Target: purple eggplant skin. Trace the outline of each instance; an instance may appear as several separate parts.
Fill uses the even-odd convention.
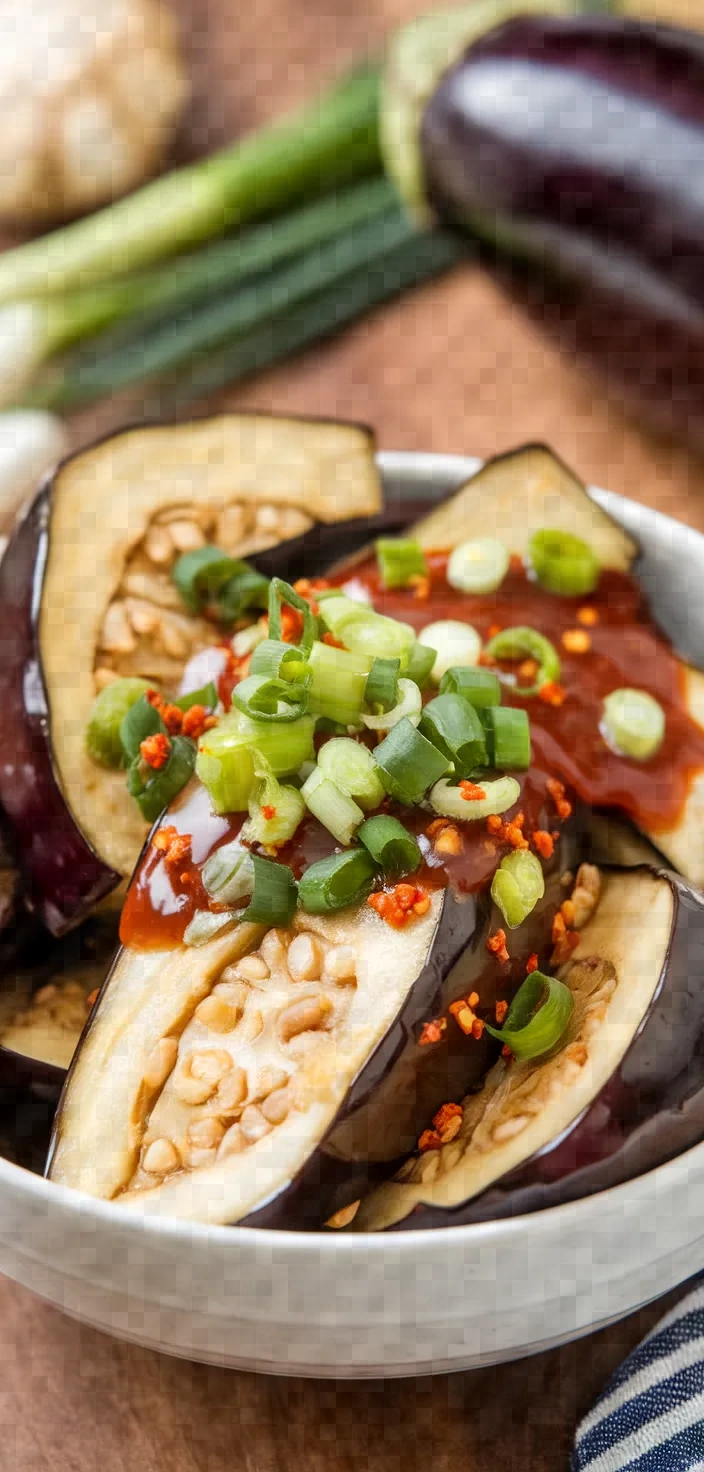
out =
[[[456,1226],[526,1214],[586,1197],[644,1174],[699,1143],[704,1133],[704,895],[670,873],[660,872],[674,890],[675,912],[668,950],[658,989],[631,1045],[611,1079],[574,1126],[560,1140],[517,1168],[471,1202],[448,1210],[420,1204],[390,1230]]]
[[[487,243],[491,255],[519,270],[518,289],[525,280],[547,298],[548,316],[561,340],[581,349],[617,391],[668,429],[676,428],[704,444],[704,132],[704,36],[662,25],[594,16],[563,18],[535,15],[514,19],[481,38],[443,76],[422,116],[420,146],[429,197],[440,218],[468,228]]]
[[[3,712],[4,748],[0,771],[0,801],[15,831],[21,866],[28,882],[27,902],[53,934],[60,935],[77,923],[120,882],[120,875],[106,865],[80,832],[67,807],[53,763],[49,702],[42,674],[38,630],[39,613],[50,531],[50,481],[44,484],[15,533],[0,566],[0,708]]]
[[[534,952],[544,954],[553,916],[565,895],[560,878],[567,868],[574,870],[583,854],[582,820],[579,814],[564,827],[557,855],[546,870],[546,894],[512,937],[510,962],[499,968],[486,947],[486,939],[503,923],[486,890],[475,895],[458,895],[447,889],[441,918],[428,959],[397,1019],[355,1080],[328,1134],[290,1185],[240,1224],[294,1231],[319,1228],[330,1216],[387,1176],[416,1145],[417,1138],[439,1106],[478,1085],[501,1048],[486,1031],[480,1041],[466,1037],[451,1018],[441,1043],[422,1047],[418,1041],[423,1023],[433,1017],[446,1016],[451,1003],[477,989],[481,999],[481,1012],[493,1016],[496,1001],[511,997],[524,979],[527,959]]]

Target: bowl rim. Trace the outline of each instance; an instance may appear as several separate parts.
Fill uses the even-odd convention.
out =
[[[637,1186],[704,1166],[704,1140],[687,1150],[636,1177],[587,1196],[530,1213],[495,1220],[430,1228],[415,1228],[397,1232],[331,1233],[281,1230],[270,1228],[211,1224],[174,1217],[119,1211],[114,1203],[52,1181],[0,1155],[0,1186],[34,1200],[38,1209],[55,1205],[84,1220],[89,1216],[109,1229],[119,1227],[121,1233],[203,1247],[211,1244],[236,1251],[242,1243],[267,1249],[287,1249],[297,1257],[313,1252],[354,1258],[356,1253],[408,1258],[422,1249],[447,1241],[450,1233],[453,1246],[482,1247],[498,1239],[507,1239],[540,1229],[542,1223],[556,1227],[589,1215],[600,1201],[615,1209]],[[437,475],[459,485],[484,463],[480,457],[447,453],[381,450],[375,455],[381,474],[421,483]],[[676,529],[701,545],[701,556],[704,563],[704,535],[680,521],[616,493],[588,485],[588,494],[607,511],[624,512],[631,529],[633,515],[641,511],[663,529]],[[129,432],[129,426],[116,434]]]

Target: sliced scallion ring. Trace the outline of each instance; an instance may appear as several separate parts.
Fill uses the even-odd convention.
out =
[[[502,1028],[498,1029],[486,1023],[486,1031],[510,1048],[518,1062],[538,1057],[552,1050],[563,1036],[569,1024],[574,1008],[574,995],[563,982],[535,970],[526,978],[511,1004]]]
[[[320,769],[317,765],[302,787],[301,794],[309,810],[340,844],[349,845],[364,818],[364,812],[358,804]]]
[[[481,652],[481,639],[476,630],[467,623],[456,620],[440,620],[425,627],[418,636],[418,642],[437,651],[431,671],[431,677],[435,684],[439,684],[444,674],[453,666],[476,666]]]
[[[439,695],[424,707],[420,728],[423,735],[437,747],[452,765],[456,780],[466,777],[473,768],[486,765],[488,759],[485,732],[479,716],[472,706],[459,695],[449,694]]]
[[[447,567],[447,581],[454,588],[468,594],[485,594],[497,590],[507,574],[510,561],[509,553],[504,545],[497,539],[489,537],[467,541],[458,545],[451,553]]]
[[[336,592],[320,600],[320,613],[322,621],[333,636],[339,640],[350,652],[369,659],[371,663],[375,657],[388,658],[399,658],[402,671],[407,664],[410,652],[415,642],[415,632],[409,624],[377,613],[371,608]]]
[[[530,724],[527,712],[523,708],[503,706],[493,706],[482,711],[482,717],[487,740],[489,759],[492,765],[503,770],[507,768],[526,769],[530,766],[531,750]]]
[[[389,659],[375,658],[368,677],[365,692],[365,703],[375,715],[384,713],[392,709],[397,703],[398,680],[400,669],[400,658]]]
[[[268,605],[269,619],[269,638],[273,641],[280,641],[282,637],[282,607],[286,605],[300,613],[303,619],[303,631],[299,643],[304,659],[309,656],[317,631],[317,622],[307,601],[282,579],[276,577],[271,580]]]
[[[299,883],[298,899],[302,909],[309,913],[318,914],[332,912],[361,902],[372,891],[378,871],[378,865],[365,848],[358,848],[318,861],[306,870]]]
[[[378,563],[384,587],[388,589],[403,588],[410,585],[410,580],[414,577],[427,575],[428,570],[426,560],[420,544],[412,539],[403,539],[379,538],[375,544]]]
[[[235,904],[252,894],[254,883],[254,872],[251,854],[238,838],[214,851],[208,858],[202,870],[202,879],[204,887],[211,898],[222,904]]]
[[[561,664],[559,655],[553,644],[543,634],[528,626],[517,626],[502,630],[486,646],[485,653],[493,660],[503,660],[532,659],[539,665],[534,684],[517,687],[517,692],[526,697],[537,695],[545,684],[558,682],[561,674]]]
[[[361,716],[371,659],[316,641],[313,645],[309,660],[311,678],[308,689],[309,709],[316,717],[325,719],[344,727],[361,725]]]
[[[421,851],[416,839],[403,826],[397,819],[386,815],[379,815],[367,820],[359,829],[358,838],[381,868],[386,879],[393,880],[415,872],[420,866],[422,859]]]
[[[663,708],[655,698],[646,691],[629,688],[620,688],[610,693],[603,702],[603,714],[599,729],[607,745],[617,754],[639,761],[647,761],[657,753],[664,739],[666,722]]]
[[[251,855],[254,871],[254,887],[251,901],[240,917],[243,921],[276,926],[287,926],[293,917],[297,902],[297,885],[289,867],[258,855]]]
[[[250,659],[249,672],[251,676],[266,676],[272,678],[278,678],[297,683],[305,683],[309,668],[302,650],[296,646],[275,639],[265,639],[257,644]]]
[[[482,819],[505,812],[517,802],[520,796],[520,786],[517,780],[509,776],[504,776],[496,780],[489,782],[482,780],[480,785],[485,793],[485,798],[473,799],[469,801],[463,797],[461,789],[444,779],[437,782],[430,791],[429,800],[436,813],[464,821],[470,821]]]
[[[595,591],[599,578],[599,563],[590,546],[580,538],[570,533],[555,529],[544,529],[536,532],[530,540],[528,547],[528,559],[538,581],[547,591],[564,596],[585,596]]]
[[[400,679],[397,683],[397,703],[393,708],[381,714],[362,712],[362,721],[369,730],[388,731],[405,718],[409,719],[414,726],[418,726],[421,720],[422,700],[420,689],[415,682],[409,679]]]
[[[369,749],[351,738],[344,737],[330,739],[321,746],[318,756],[318,770],[367,811],[379,806],[385,796],[385,792],[373,754]]]
[[[502,696],[500,683],[495,673],[482,667],[470,667],[454,666],[445,672],[440,683],[440,694],[457,694],[470,703],[475,709],[480,710],[500,705]]]
[[[533,910],[546,891],[542,867],[538,858],[527,850],[519,850],[508,855],[503,859],[493,878],[491,889],[492,899],[501,911],[508,926],[513,929],[518,927]]]
[[[416,805],[421,802],[427,790],[448,768],[449,764],[445,756],[417,730],[408,718],[404,718],[393,727],[373,754],[380,771],[381,779],[387,792],[399,801],[409,805]]]
[[[411,648],[405,673],[406,678],[413,680],[421,689],[427,684],[437,656],[437,649],[416,641]]]

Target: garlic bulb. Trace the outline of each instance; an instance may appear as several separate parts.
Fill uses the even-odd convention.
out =
[[[188,90],[173,18],[162,0],[33,0],[30,9],[19,0],[0,0],[0,217],[26,224],[87,211],[136,186],[157,166]]]

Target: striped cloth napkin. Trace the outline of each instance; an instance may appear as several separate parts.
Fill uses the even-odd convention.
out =
[[[704,1278],[655,1328],[622,1364],[589,1414],[578,1427],[572,1461],[572,1472],[704,1472]]]

